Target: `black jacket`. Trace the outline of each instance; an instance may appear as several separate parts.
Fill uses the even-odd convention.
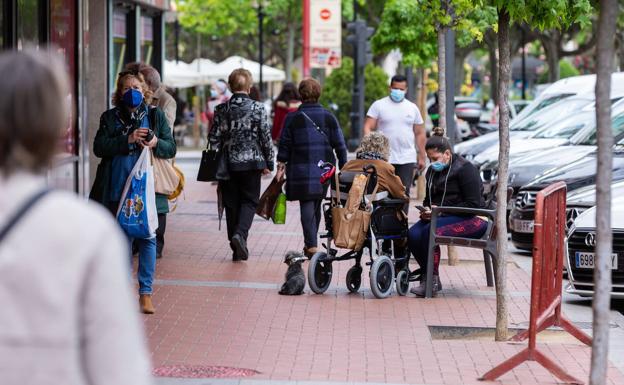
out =
[[[431,167],[427,170],[426,177],[426,195],[422,205],[429,207],[432,205],[437,206],[465,207],[470,208],[484,208],[483,189],[482,181],[476,167],[461,156],[454,154],[451,166],[440,172],[434,172]],[[445,190],[445,182],[446,184],[446,193]]]
[[[251,99],[247,94],[235,93],[229,101],[216,106],[213,127],[209,134],[208,139],[211,145],[223,148],[224,144],[229,143],[228,151],[228,164],[230,171],[246,171],[268,169],[273,170],[274,164],[273,159],[274,155],[270,131],[268,123],[266,110],[262,104]]]

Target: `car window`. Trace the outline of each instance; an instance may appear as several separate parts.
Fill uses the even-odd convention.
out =
[[[583,99],[574,99],[570,100],[567,100],[554,104],[538,113],[514,123],[510,128],[511,131],[534,131],[545,126],[547,124],[560,120],[560,119],[568,116],[572,111],[576,111],[590,103],[590,101]]]
[[[612,120],[612,128],[614,137],[618,137],[624,133],[624,113],[615,116]],[[597,131],[598,130],[594,129],[589,137],[585,140],[578,144],[585,145],[597,145]],[[624,144],[624,137],[623,140],[617,143],[620,144],[620,143]]]
[[[520,113],[528,104],[529,103],[515,103],[517,104],[513,104],[514,109],[515,107],[516,114]]]
[[[548,107],[557,102],[574,95],[573,93],[565,93],[561,94],[554,95],[550,97],[546,97],[542,100],[536,103],[539,103],[534,106],[531,104],[527,104],[527,108],[525,108],[516,116],[515,120],[521,120],[526,118]]]
[[[569,139],[583,128],[593,124],[595,120],[595,117],[593,113],[585,113],[583,114],[575,115],[567,118],[557,123],[549,125],[545,128],[540,130],[534,135],[531,137],[543,139],[552,138]]]

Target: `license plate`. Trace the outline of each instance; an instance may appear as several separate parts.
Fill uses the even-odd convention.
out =
[[[514,219],[513,222],[513,228],[516,232],[523,233],[533,233],[534,227],[534,221],[528,220],[520,220]]]
[[[575,254],[576,267],[579,268],[590,269],[594,269],[595,263],[595,253],[587,252],[581,252],[577,251]],[[611,270],[617,270],[618,266],[617,253],[613,253],[611,256]]]

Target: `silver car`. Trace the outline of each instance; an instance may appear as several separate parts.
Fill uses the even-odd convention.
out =
[[[593,207],[582,212],[574,221],[569,231],[565,246],[566,252],[566,259],[569,283],[565,287],[566,292],[586,297],[593,297],[593,280],[595,260],[596,226],[595,222],[596,208]],[[624,299],[624,197],[615,196],[612,201],[611,214],[613,237],[613,249],[611,257],[612,275],[612,298]]]

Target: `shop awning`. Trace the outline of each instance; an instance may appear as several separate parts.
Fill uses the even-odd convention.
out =
[[[164,61],[163,82],[166,86],[174,88],[188,88],[209,83],[209,80],[199,72],[190,64],[180,61],[176,63],[175,61]]]

